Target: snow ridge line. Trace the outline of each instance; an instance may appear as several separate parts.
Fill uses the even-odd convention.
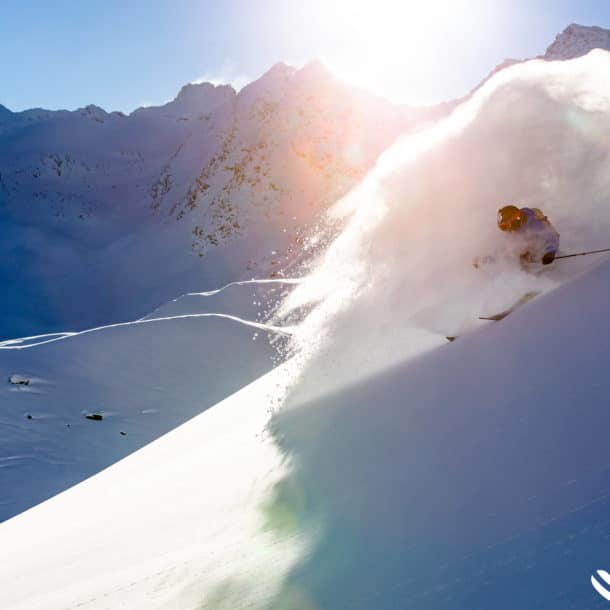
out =
[[[240,286],[252,284],[289,284],[294,285],[302,283],[302,279],[298,278],[282,278],[280,279],[257,279],[238,281],[231,282],[223,287],[211,291],[201,292],[193,292],[187,293],[182,296],[213,296],[233,286]]]
[[[37,335],[18,338],[3,340],[5,341],[0,342],[0,347],[10,346],[10,345],[22,343],[22,342],[37,339],[41,339],[49,337],[54,337],[55,339],[64,338],[78,334],[78,332],[58,332],[54,333],[50,333]]]
[[[119,323],[96,327],[78,332],[57,333],[27,337],[0,342],[0,350],[12,350],[25,349],[51,343],[86,334],[108,329],[143,324],[181,319],[212,317],[224,318],[264,331],[291,336],[294,332],[293,327],[279,327],[251,321],[227,314],[219,313],[202,313],[198,314],[188,314],[164,317],[151,318]],[[53,337],[53,338],[23,345],[18,344],[32,339],[48,337]]]

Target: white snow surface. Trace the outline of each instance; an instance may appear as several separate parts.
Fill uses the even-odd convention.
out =
[[[95,608],[176,608],[221,607],[226,588],[245,587],[240,596],[242,607],[269,599],[304,543],[298,539],[282,538],[266,526],[265,514],[260,507],[285,470],[280,453],[263,427],[278,387],[285,384],[290,375],[285,366],[255,381],[213,409],[120,463],[46,503],[15,518],[2,527],[0,607],[8,609]],[[37,586],[31,587],[32,569],[37,571]],[[238,452],[226,452],[227,446],[240,447]]]
[[[298,355],[177,429],[83,483],[0,525],[0,608],[123,608],[351,610],[358,608],[468,610],[603,608],[604,601],[590,585],[590,575],[607,567],[610,502],[609,400],[610,325],[610,259],[604,256],[558,261],[538,275],[526,274],[514,261],[502,260],[492,269],[474,270],[473,256],[497,252],[502,238],[495,226],[495,210],[507,201],[544,210],[562,235],[562,252],[608,247],[610,232],[610,53],[598,51],[567,62],[532,61],[500,71],[447,119],[431,129],[402,139],[384,154],[372,173],[333,209],[347,224],[307,276],[294,286],[270,322],[275,326],[304,314],[292,337]],[[477,315],[498,311],[530,289],[543,293],[500,323],[477,321]],[[70,345],[74,337],[23,350],[6,350],[10,357],[39,352],[41,368],[49,363],[41,350]],[[95,354],[103,337],[116,342],[117,330],[84,334]],[[158,321],[129,326],[135,347]],[[163,367],[152,376],[147,370],[136,378],[164,382]],[[191,308],[194,294],[167,307]],[[183,359],[186,352],[177,341],[169,357]],[[115,369],[107,360],[95,370],[100,377]],[[35,378],[36,367],[11,372]],[[161,337],[145,347],[146,353],[168,339]],[[446,343],[444,334],[460,334],[458,341]],[[186,318],[174,320],[176,331]]]
[[[280,359],[282,340],[291,329],[271,327],[255,320],[254,312],[258,312],[256,283],[247,283],[232,290],[233,301],[250,304],[241,309],[242,318],[222,308],[222,290],[216,295],[215,308],[199,296],[197,309],[187,312],[169,311],[129,323],[121,323],[74,333],[61,333],[0,342],[0,401],[0,520],[6,519],[83,480],[174,428],[273,368]],[[258,293],[266,287],[280,284],[263,282]],[[101,421],[87,418],[94,415],[102,416]]]

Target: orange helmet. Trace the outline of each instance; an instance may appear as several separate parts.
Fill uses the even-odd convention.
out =
[[[508,205],[498,209],[497,221],[498,227],[503,231],[516,231],[523,225],[526,219],[519,208],[513,205]]]

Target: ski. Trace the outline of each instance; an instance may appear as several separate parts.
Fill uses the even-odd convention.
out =
[[[488,316],[479,316],[480,321],[481,320],[498,321],[502,320],[512,313],[517,309],[531,300],[541,293],[536,291],[526,292],[517,302],[515,302],[512,306],[505,310],[496,314]]]

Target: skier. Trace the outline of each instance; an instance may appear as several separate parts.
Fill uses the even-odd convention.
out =
[[[515,249],[519,255],[521,265],[525,268],[536,264],[549,265],[554,261],[559,245],[559,234],[541,210],[537,208],[519,208],[513,205],[508,205],[498,209],[497,223],[500,230],[510,233]]]

